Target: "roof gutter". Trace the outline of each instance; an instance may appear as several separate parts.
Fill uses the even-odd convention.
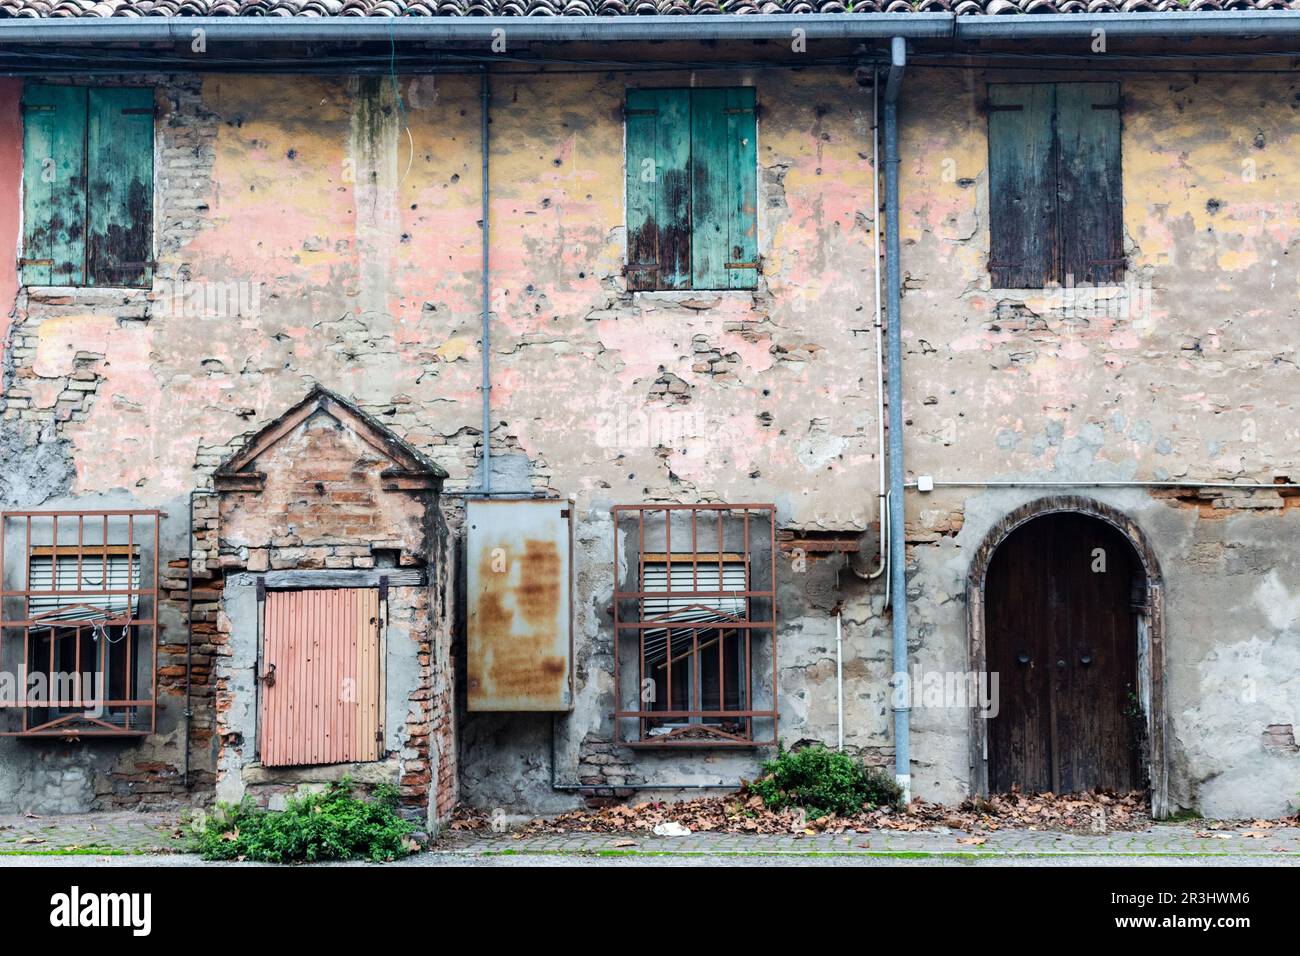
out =
[[[1111,37],[1157,37],[1162,38],[1300,36],[1300,10],[1250,11],[956,16],[950,13],[793,14],[753,15],[582,17],[185,17],[13,18],[0,20],[0,43],[177,42],[190,41],[198,29],[215,42],[362,42],[385,41],[489,45],[503,38],[509,43],[564,42],[743,40],[789,40],[800,30],[805,40],[928,39],[986,40],[995,39],[1092,37],[1099,29]]]
[[[948,13],[873,14],[867,15],[820,14],[588,17],[263,17],[17,18],[0,20],[0,43],[187,42],[201,29],[208,42],[414,41],[482,44],[484,51],[503,37],[508,44],[539,42],[682,41],[715,40],[790,40],[800,34],[805,40],[908,38],[951,38],[955,16]]]
[[[956,40],[973,41],[989,39],[1051,38],[1091,38],[1100,30],[1108,37],[1157,37],[1164,38],[1290,36],[1300,35],[1300,10],[1277,11],[1218,11],[1187,13],[1131,13],[965,16],[955,18],[953,36]]]

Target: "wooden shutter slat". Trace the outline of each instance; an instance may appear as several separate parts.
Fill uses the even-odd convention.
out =
[[[1054,93],[1053,84],[998,84],[989,86],[990,109],[988,123],[989,148],[990,256],[989,266],[994,288],[1042,288],[1054,277],[1057,258],[1056,164],[1053,129]]]
[[[688,169],[690,149],[689,90],[628,90],[626,108],[627,141],[626,154],[628,251],[629,289],[682,289],[690,286],[690,219]]]
[[[89,181],[87,262],[92,284],[99,286],[149,286],[152,276],[153,176],[153,90],[138,88],[106,88],[89,90],[88,176]]]
[[[728,89],[726,114],[727,128],[728,162],[731,200],[728,225],[729,247],[725,264],[729,289],[754,289],[757,284],[757,176],[756,99],[754,87]]]
[[[84,283],[85,265],[86,182],[85,177],[86,88],[29,83],[24,89],[23,202],[24,228],[22,282],[34,285],[80,285]]]
[[[1057,174],[1058,214],[1061,226],[1060,249],[1061,268],[1060,279],[1065,284],[1107,284],[1122,281],[1124,269],[1122,230],[1120,118],[1118,107],[1119,87],[1117,83],[1061,83],[1056,88],[1057,137],[1058,141]]]

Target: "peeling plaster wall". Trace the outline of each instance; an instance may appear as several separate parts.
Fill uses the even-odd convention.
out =
[[[557,810],[581,798],[551,785],[721,783],[754,773],[753,754],[643,754],[610,745],[612,504],[648,501],[775,501],[782,528],[869,532],[875,523],[876,420],[872,321],[871,96],[845,73],[803,72],[494,77],[492,103],[492,447],[534,491],[575,497],[575,711],[570,715],[461,715],[459,755],[462,795],[479,806]],[[5,505],[109,491],[140,505],[182,501],[235,447],[319,382],[347,396],[449,471],[448,491],[471,487],[479,454],[479,77],[435,76],[378,81],[216,75],[138,78],[159,85],[156,283],[151,293],[29,289],[17,292],[0,425],[10,461],[0,478]],[[1297,287],[1287,256],[1300,219],[1294,84],[1286,76],[1244,75],[1213,84],[1163,76],[1124,78],[1125,230],[1137,283],[1107,315],[987,287],[987,149],[980,73],[919,69],[909,74],[902,111],[905,406],[908,470],[947,479],[1034,478],[1298,477],[1293,397]],[[1205,813],[1274,812],[1293,800],[1300,759],[1264,739],[1265,727],[1300,723],[1294,547],[1295,499],[1266,494],[1187,499],[1138,491],[1097,496],[1134,515],[1159,553],[1166,576],[1172,797]],[[626,293],[624,277],[622,91],[631,84],[688,85],[694,82],[758,86],[760,287],[752,292]],[[846,745],[877,763],[891,761],[888,626],[881,595],[833,559],[779,566],[781,737],[835,741],[834,606],[844,607]],[[940,670],[967,670],[963,582],[984,530],[1037,491],[944,491],[907,498],[913,663]],[[968,713],[914,712],[915,788],[925,798],[960,798],[970,786]],[[1253,700],[1227,692],[1249,677]],[[461,514],[443,500],[453,534]]]

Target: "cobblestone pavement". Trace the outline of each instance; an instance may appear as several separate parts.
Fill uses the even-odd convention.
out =
[[[179,852],[184,842],[178,834],[180,813],[158,813],[120,812],[54,816],[0,815],[0,855],[33,854],[41,855],[106,853],[130,855]]]
[[[570,862],[591,865],[765,865],[799,863],[826,865],[893,865],[1020,863],[1035,865],[1151,864],[1300,866],[1300,827],[1204,829],[1204,825],[1157,825],[1141,831],[1120,831],[1099,835],[1010,829],[975,836],[958,830],[876,831],[843,834],[771,835],[696,833],[681,837],[657,837],[644,832],[614,834],[572,833],[531,835],[474,831],[449,831],[427,852],[400,862],[405,865],[531,866]],[[105,813],[73,816],[0,816],[0,864],[40,861],[50,864],[142,863],[193,865],[198,859],[184,854],[179,813]]]

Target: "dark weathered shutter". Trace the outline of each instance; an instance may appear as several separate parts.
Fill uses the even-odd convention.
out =
[[[753,288],[757,281],[756,215],[757,211],[757,172],[755,92],[752,87],[740,88],[699,88],[692,90],[691,168],[692,196],[692,287],[706,289]]]
[[[1056,104],[1058,152],[1057,169],[1058,214],[1061,227],[1060,249],[1061,269],[1059,276],[1063,284],[1109,284],[1122,281],[1124,271],[1122,225],[1119,85],[1115,83],[1062,84],[1056,86]]]
[[[98,286],[148,286],[152,273],[153,168],[154,98],[152,89],[128,88],[91,89],[89,99],[88,173],[88,268],[91,284]]]
[[[24,134],[22,282],[35,285],[79,285],[84,282],[86,203],[85,176],[86,88],[27,83],[23,95]]]
[[[692,89],[691,112],[691,147],[692,285],[698,289],[723,289],[729,286],[725,267],[729,244],[730,174],[727,144],[726,89]]]
[[[1053,84],[998,84],[989,86],[989,123],[990,271],[994,288],[1041,288],[1056,275],[1057,230],[1056,164],[1053,133],[1054,89]]]
[[[690,109],[689,90],[628,90],[626,108],[626,164],[628,252],[627,275],[630,290],[690,288],[690,218],[688,167],[690,151]]]

